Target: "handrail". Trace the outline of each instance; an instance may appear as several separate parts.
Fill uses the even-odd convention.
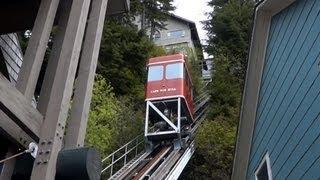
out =
[[[121,147],[119,148],[108,156],[101,161],[103,162],[107,159],[111,157],[113,155],[120,151],[120,150],[124,148],[140,137],[144,135],[142,134],[139,135],[127,143]]]
[[[110,164],[104,168],[103,169],[101,172],[101,174],[105,172],[106,170],[110,169],[110,176],[111,178],[114,174],[114,165],[120,161],[122,158],[123,160],[123,166],[125,166],[131,159],[129,161],[128,156],[128,155],[135,150],[135,154],[133,158],[132,156],[132,159],[138,156],[138,150],[140,146],[144,143],[143,134],[141,134],[139,135],[124,145],[119,148],[115,151],[102,160],[102,163],[109,159],[110,160],[111,160]],[[115,157],[116,154],[124,150],[123,154],[119,157]],[[130,147],[130,149],[127,148]]]

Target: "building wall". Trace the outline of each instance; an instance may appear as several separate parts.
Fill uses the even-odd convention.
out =
[[[247,174],[247,179],[254,179],[254,173],[267,152],[270,156],[270,161],[273,179],[318,179],[320,175],[318,171],[320,167],[320,110],[319,106],[320,102],[320,78],[319,74],[320,70],[319,64],[320,52],[320,0],[298,0],[288,7],[272,17],[271,26],[269,32],[265,63],[260,88],[256,117],[254,133],[252,140],[248,169]]]
[[[172,18],[169,18],[167,22],[166,23],[166,29],[160,30],[160,38],[155,38],[155,42],[157,45],[164,46],[176,44],[185,43],[191,48],[195,48],[194,47],[191,37],[191,32],[190,27],[186,24]],[[181,32],[181,35],[173,36],[174,32]]]
[[[0,36],[0,49],[2,52],[3,58],[4,58],[8,73],[9,73],[10,81],[14,84],[16,83],[18,76],[23,60],[23,55],[18,39],[17,34],[13,33],[9,34],[5,34]]]
[[[159,35],[155,35],[153,39],[154,39],[155,44],[159,46],[163,46],[168,52],[172,49],[181,49],[182,45],[184,47],[188,47],[194,49],[194,44],[191,38],[191,31],[189,25],[180,21],[176,20],[175,18],[169,17],[167,21],[168,22],[165,22],[166,26],[165,29],[162,29],[155,33]],[[134,22],[137,25],[138,29],[141,29],[141,25],[140,16],[136,16]],[[176,32],[181,30],[182,34],[181,36],[175,36],[171,35],[173,31],[174,32]],[[146,34],[150,34],[149,30]]]

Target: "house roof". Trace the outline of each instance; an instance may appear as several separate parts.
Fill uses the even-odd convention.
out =
[[[38,10],[41,2],[41,0],[2,0],[0,3],[0,21],[1,23],[0,34],[5,34],[30,29],[32,28],[37,15]],[[107,8],[107,16],[122,13],[129,10],[130,0],[109,0]]]

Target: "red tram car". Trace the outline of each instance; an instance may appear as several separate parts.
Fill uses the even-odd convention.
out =
[[[147,66],[148,72],[148,78],[146,86],[146,110],[145,135],[149,141],[153,142],[156,141],[162,141],[166,139],[179,139],[189,133],[190,125],[194,122],[193,115],[194,108],[193,105],[193,97],[191,77],[186,64],[186,57],[182,54],[177,54],[173,55],[163,56],[149,59]]]

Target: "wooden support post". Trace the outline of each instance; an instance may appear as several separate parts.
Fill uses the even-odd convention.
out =
[[[42,115],[45,115],[49,101],[50,94],[52,89],[53,82],[56,72],[58,64],[57,58],[58,59],[59,58],[61,51],[63,41],[65,34],[71,8],[73,0],[65,0],[60,3],[57,15],[59,19],[58,20],[57,33],[54,37],[53,44],[48,63],[43,82],[41,89],[39,98],[37,106],[37,108]]]
[[[0,124],[3,124],[5,126],[0,126],[4,129],[10,129],[14,131],[18,129],[13,128],[12,124],[17,124],[13,127],[19,127],[35,139],[36,139],[39,134],[41,125],[43,121],[43,117],[36,109],[32,107],[30,102],[26,101],[25,97],[4,77],[0,74],[0,118],[1,121]],[[5,114],[7,118],[1,119],[1,114]],[[3,123],[6,121],[13,121],[9,123]]]
[[[95,73],[96,69],[100,46],[106,12],[108,0],[92,0],[91,6],[91,10],[89,15],[81,57],[80,61],[80,65],[77,79],[75,85],[75,91],[72,105],[71,114],[71,118],[69,122],[65,138],[65,148],[74,148],[78,147],[83,146],[85,137],[88,117],[90,106]]]
[[[11,179],[11,177],[13,173],[15,165],[16,159],[14,158],[10,160],[9,160],[5,162],[4,161],[2,172],[0,172],[0,179],[7,180]],[[16,153],[13,148],[11,148],[9,147],[8,151],[5,157],[7,158],[10,157]]]
[[[12,137],[12,141],[18,144],[20,144],[26,148],[28,148],[29,143],[33,142],[37,142],[37,139],[34,139],[28,134],[20,127],[9,117],[3,112],[0,109],[0,126],[7,134],[11,139]]]
[[[42,0],[39,9],[32,32],[32,35],[29,41],[27,49],[24,57],[24,61],[21,68],[18,78],[16,86],[19,91],[24,94],[28,101],[32,102],[31,101],[33,97],[36,85],[40,71],[50,35],[55,17],[56,12],[59,4],[59,0]]]
[[[66,120],[70,103],[76,71],[84,33],[87,18],[90,4],[90,0],[75,0],[72,4],[67,27],[58,59],[58,63],[53,81],[52,89],[49,96],[49,99],[45,115],[45,119],[41,129],[38,154],[34,164],[33,171],[31,177],[32,180],[51,180],[55,179],[56,165],[57,157],[62,145],[62,140],[64,133]]]

